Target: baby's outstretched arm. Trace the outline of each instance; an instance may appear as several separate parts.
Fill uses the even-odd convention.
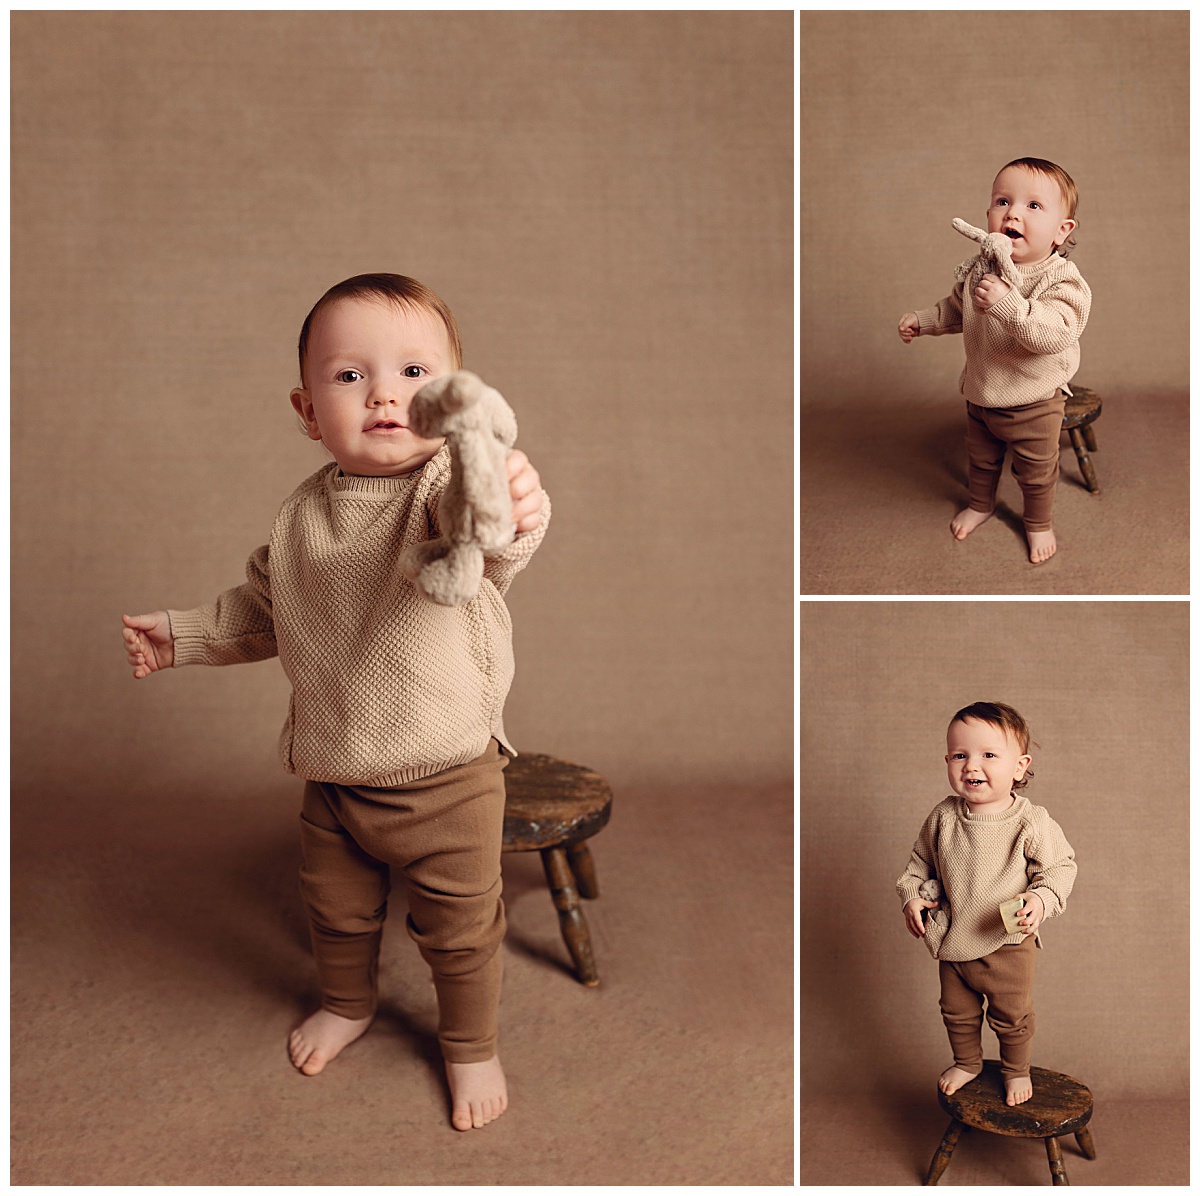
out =
[[[151,613],[135,616],[122,615],[123,626],[123,636],[129,663],[133,667],[135,679],[140,679],[158,670],[172,667],[174,659],[174,643],[169,618],[165,609]]]

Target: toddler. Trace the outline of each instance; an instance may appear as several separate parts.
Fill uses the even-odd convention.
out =
[[[992,515],[1007,445],[1013,449],[1012,470],[1022,491],[1030,562],[1041,563],[1054,554],[1057,546],[1052,524],[1054,493],[1059,467],[1059,444],[1067,386],[1079,366],[1078,342],[1090,312],[1091,292],[1074,264],[1066,260],[1076,227],[1077,189],[1067,172],[1050,161],[1026,157],[1008,163],[995,178],[986,229],[1012,238],[1012,260],[1023,281],[1019,290],[993,274],[986,274],[970,296],[963,296],[964,281],[932,308],[906,313],[899,322],[899,335],[906,344],[919,335],[963,334],[966,362],[959,385],[966,398],[969,504],[952,519],[951,531],[959,541]]]
[[[352,277],[328,290],[306,317],[299,339],[300,384],[289,396],[309,438],[322,441],[334,459],[303,482],[283,504],[267,544],[250,555],[245,582],[203,607],[123,617],[123,637],[135,678],[186,664],[230,665],[278,655],[293,690],[279,746],[285,768],[305,779],[300,886],[308,913],[322,1003],[289,1037],[290,1060],[305,1075],[315,1075],[368,1028],[376,1007],[376,973],[392,865],[405,876],[409,902],[407,929],[433,973],[439,1012],[438,1035],[452,1097],[451,1123],[460,1130],[483,1126],[507,1109],[506,1081],[497,1054],[497,1014],[502,969],[499,947],[505,931],[500,864],[504,801],[503,769],[514,752],[503,731],[502,708],[513,674],[510,617],[501,596],[544,538],[551,510],[537,473],[520,450],[509,454],[507,468],[516,538],[501,555],[487,559],[478,596],[459,607],[442,607],[421,597],[396,566],[405,546],[439,536],[438,505],[451,471],[444,439],[423,440],[406,426],[409,400],[427,382],[461,367],[461,345],[453,315],[441,299],[417,281],[391,273]]]
[[[948,780],[955,794],[939,803],[925,821],[897,887],[907,928],[914,937],[926,937],[923,913],[939,904],[918,895],[922,883],[937,878],[949,923],[936,946],[926,940],[939,964],[942,1014],[955,1062],[940,1075],[939,1088],[949,1095],[982,1071],[981,1031],[985,998],[988,1022],[998,1038],[1008,1105],[1023,1103],[1032,1095],[1029,1063],[1034,1024],[1032,1000],[1035,949],[1041,945],[1037,932],[1043,920],[1061,914],[1077,872],[1072,848],[1048,812],[1018,793],[1030,780],[1029,729],[1018,711],[1002,703],[977,702],[955,713],[947,734]],[[1024,898],[1015,920],[1021,929],[1009,932],[998,906],[1017,897]]]

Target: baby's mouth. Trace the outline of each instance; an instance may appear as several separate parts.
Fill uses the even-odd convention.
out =
[[[966,783],[968,787],[978,787],[983,785],[987,782],[982,779],[967,779],[965,783]]]
[[[1022,234],[1018,231],[1014,229],[1006,229],[1002,232],[1011,239],[1014,240],[1022,239]]]

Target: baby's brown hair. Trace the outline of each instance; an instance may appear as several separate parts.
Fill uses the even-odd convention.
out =
[[[377,298],[406,309],[418,308],[424,309],[442,320],[447,333],[453,369],[461,369],[462,351],[460,334],[454,317],[448,305],[428,287],[416,280],[402,275],[387,273],[373,273],[355,276],[334,285],[319,299],[305,318],[298,341],[298,355],[302,387],[307,387],[305,364],[307,345],[314,320],[321,310],[339,300],[347,298]]]
[[[1001,729],[1010,734],[1020,747],[1022,756],[1029,754],[1031,739],[1029,728],[1025,720],[1013,707],[1001,702],[987,702],[981,701],[972,704],[958,711],[950,721],[950,725],[972,718]],[[1023,789],[1033,776],[1032,770],[1027,768],[1022,778],[1014,782],[1014,789]]]
[[[1023,157],[1007,163],[1001,170],[1014,166],[1021,167],[1050,178],[1058,185],[1067,208],[1067,219],[1077,220],[1076,213],[1078,201],[1078,190],[1071,176],[1060,166],[1048,160],[1034,157]],[[1055,251],[1065,259],[1076,246],[1073,233]]]

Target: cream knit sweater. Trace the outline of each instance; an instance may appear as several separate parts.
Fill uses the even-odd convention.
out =
[[[311,780],[378,787],[398,786],[478,757],[494,735],[513,756],[502,726],[503,705],[514,673],[510,617],[501,596],[541,542],[551,514],[544,491],[541,524],[518,538],[500,556],[487,559],[479,595],[460,607],[444,607],[422,598],[396,566],[405,546],[440,535],[436,506],[450,475],[450,454],[445,447],[420,470],[397,478],[344,476],[334,461],[306,479],[282,505],[268,543],[249,557],[246,583],[223,593],[214,603],[188,611],[169,610],[176,667],[191,664],[226,665],[278,656],[292,686],[290,708],[278,745],[287,770]]]
[[[928,815],[915,844],[907,867],[896,883],[902,905],[917,897],[920,884],[931,877],[937,877],[950,910],[950,925],[935,957],[950,961],[974,960],[991,953],[1004,944],[1022,942],[1028,935],[1007,933],[997,906],[1030,890],[1042,898],[1047,920],[1062,913],[1077,873],[1073,850],[1061,830],[1045,809],[1018,795],[1012,807],[1000,814],[972,815],[963,799],[948,796]]]
[[[1015,266],[1022,279],[1021,289],[1013,288],[988,311],[979,311],[970,295],[964,305],[964,282],[958,282],[953,292],[931,308],[917,312],[921,336],[963,333],[966,363],[960,379],[960,390],[970,402],[986,407],[1015,407],[1043,399],[1065,386],[1076,373],[1080,358],[1078,342],[1088,319],[1091,301],[1090,290],[1074,264],[1054,253],[1045,262]]]

